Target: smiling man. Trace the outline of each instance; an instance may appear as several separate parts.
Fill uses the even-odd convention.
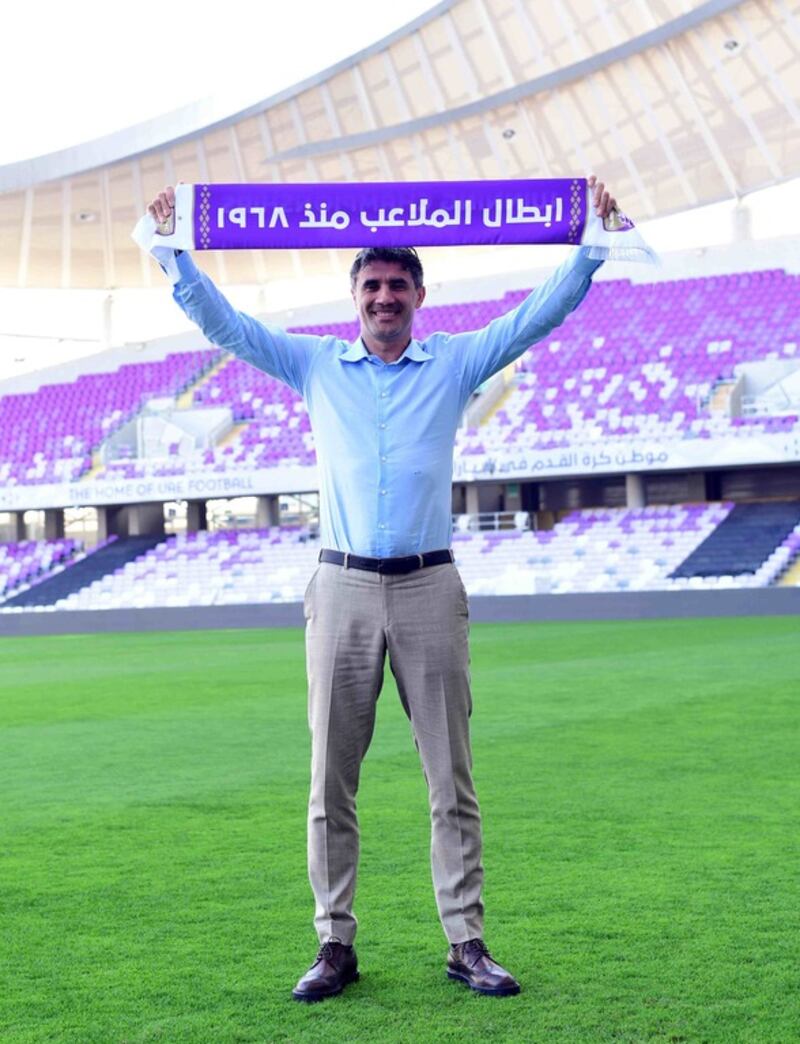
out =
[[[352,294],[359,316],[362,340],[369,350],[387,363],[395,362],[409,345],[415,311],[423,304],[426,290],[422,284],[422,268],[410,251],[397,251],[373,248],[360,252],[351,272]]]
[[[174,285],[175,300],[211,341],[290,385],[305,399],[314,432],[319,468],[322,551],[305,596],[308,710],[312,741],[311,787],[308,822],[308,868],[316,905],[315,924],[321,946],[314,962],[292,992],[297,1001],[318,1001],[335,995],[358,977],[353,906],[359,845],[356,799],[361,764],[370,743],[387,654],[423,766],[431,808],[431,864],[438,911],[449,944],[446,974],[482,994],[501,996],[520,992],[516,979],[492,959],[484,943],[480,814],[472,781],[469,724],[471,709],[467,598],[450,550],[453,445],[461,414],[474,390],[556,327],[585,297],[598,264],[581,247],[515,309],[478,331],[458,334],[434,333],[422,341],[413,339],[413,318],[425,299],[423,268],[415,251],[407,248],[368,248],[357,254],[351,269],[351,291],[360,321],[360,335],[351,345],[332,336],[292,334],[237,312],[184,252],[164,266]],[[168,221],[174,206],[174,189],[166,188],[148,208],[158,222]],[[603,184],[590,179],[596,213],[605,218],[616,205]]]

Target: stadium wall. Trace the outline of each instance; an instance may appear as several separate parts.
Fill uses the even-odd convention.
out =
[[[800,588],[765,588],[716,591],[664,591],[517,596],[475,597],[469,600],[472,623],[490,623],[626,620],[800,615]],[[304,625],[302,603],[261,605],[57,612],[32,612],[0,616],[0,637],[228,629],[298,627]]]

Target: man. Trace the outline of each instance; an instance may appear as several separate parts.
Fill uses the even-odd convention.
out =
[[[479,811],[471,776],[467,597],[450,552],[452,452],[460,416],[473,391],[561,322],[583,300],[598,264],[579,249],[516,309],[480,331],[451,335],[436,333],[423,342],[412,339],[413,318],[425,299],[422,265],[414,250],[369,248],[358,253],[351,270],[351,291],[360,322],[360,338],[350,345],[331,336],[292,335],[237,312],[184,252],[163,266],[174,283],[174,299],[212,342],[287,383],[305,398],[315,435],[320,478],[322,552],[305,597],[307,660],[312,757],[308,831],[309,876],[316,903],[315,925],[321,945],[314,963],[292,992],[297,1001],[317,1001],[333,996],[358,977],[353,905],[359,840],[355,801],[361,764],[369,745],[387,652],[422,762],[429,793],[432,823],[431,862],[438,911],[448,941],[447,974],[481,994],[501,996],[520,992],[516,979],[492,959],[483,941],[481,834]],[[593,176],[589,182],[597,215],[606,218],[617,203]],[[174,189],[166,188],[148,208],[158,223],[168,221],[174,206]]]

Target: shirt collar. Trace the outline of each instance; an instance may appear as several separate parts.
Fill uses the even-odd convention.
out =
[[[360,337],[350,345],[348,349],[339,356],[340,360],[348,362],[356,362],[370,356]],[[409,344],[398,362],[405,358],[417,362],[426,362],[434,357],[425,350],[417,340],[412,340]]]

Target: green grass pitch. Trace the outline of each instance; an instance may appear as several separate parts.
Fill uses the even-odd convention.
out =
[[[435,913],[428,861],[428,814],[423,779],[394,687],[389,681],[380,700],[375,740],[364,766],[360,802],[363,847],[357,903],[361,980],[339,998],[315,1006],[293,1003],[289,992],[317,949],[304,861],[308,754],[302,634],[294,629],[0,639],[0,1042],[230,1044],[237,1042],[639,1042],[795,1042],[800,1040],[800,742],[800,620],[783,618],[474,626],[473,631],[475,775],[484,818],[488,944],[524,985],[518,998],[482,998],[444,977],[445,941]]]

